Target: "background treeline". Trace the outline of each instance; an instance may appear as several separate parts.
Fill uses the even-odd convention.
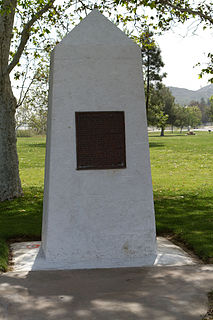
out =
[[[163,136],[166,126],[170,125],[173,131],[173,127],[179,127],[181,132],[185,126],[189,129],[197,126],[202,123],[205,124],[213,121],[213,97],[206,102],[202,98],[200,102],[194,101],[187,105],[182,105],[175,103],[175,99],[170,90],[162,82],[166,75],[166,73],[162,73],[161,70],[163,68],[164,64],[161,57],[161,51],[153,37],[153,33],[147,29],[141,36],[138,43],[141,45],[141,49],[143,64],[143,68],[145,87],[146,105],[148,125],[156,127],[161,129],[161,136]]]
[[[164,131],[167,126],[170,126],[173,132],[174,127],[179,128],[181,133],[184,127],[189,130],[198,126],[203,125],[212,124],[213,120],[213,97],[212,97],[206,101],[202,98],[200,102],[196,101],[192,101],[187,105],[181,105],[175,103],[175,99],[172,95],[169,89],[162,84],[158,84],[152,86],[150,90],[150,99],[149,106],[147,112],[148,125],[151,126],[156,127],[161,129],[161,135],[164,136]]]

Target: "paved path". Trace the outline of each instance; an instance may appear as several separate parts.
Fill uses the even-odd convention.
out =
[[[207,310],[207,294],[213,287],[213,266],[199,265],[168,267],[155,267],[133,268],[86,270],[52,271],[14,272],[10,272],[0,275],[0,320],[99,320],[193,320],[202,319]]]

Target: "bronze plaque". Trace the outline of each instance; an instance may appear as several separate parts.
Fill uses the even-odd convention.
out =
[[[124,112],[120,111],[113,111],[108,112],[75,112],[76,120],[76,135],[77,157],[77,170],[96,169],[105,169],[126,168],[125,136],[125,127]]]

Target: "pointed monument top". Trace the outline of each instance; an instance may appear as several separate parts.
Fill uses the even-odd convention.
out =
[[[124,32],[123,32],[114,24],[103,15],[98,9],[94,9],[59,43],[65,46],[67,42],[72,42],[73,45],[88,44],[106,44],[104,45],[115,43],[125,42],[129,45],[137,45],[133,41],[126,36]]]

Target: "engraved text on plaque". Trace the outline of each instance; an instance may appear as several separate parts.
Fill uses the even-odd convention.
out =
[[[76,112],[76,134],[77,156],[77,170],[90,169],[103,169],[126,168],[125,137],[125,129],[124,112],[120,111],[102,112]]]

